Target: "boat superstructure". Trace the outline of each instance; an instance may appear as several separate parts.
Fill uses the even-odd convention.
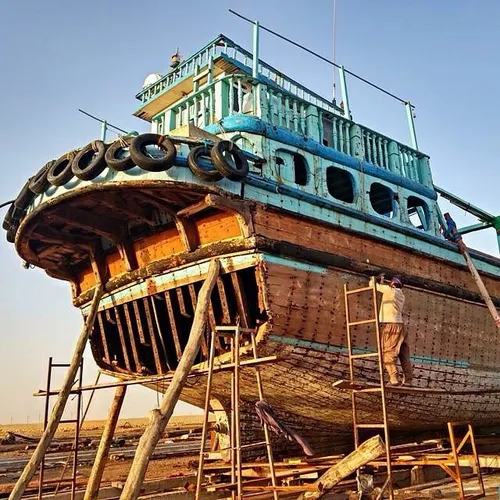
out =
[[[74,304],[86,315],[95,285],[103,284],[105,292],[91,340],[94,357],[101,370],[126,378],[149,378],[176,370],[192,325],[197,296],[211,259],[218,256],[223,270],[212,295],[208,326],[240,324],[258,331],[258,350],[264,356],[278,355],[278,361],[262,369],[267,398],[282,419],[305,435],[318,450],[332,448],[332,430],[340,441],[351,429],[350,395],[331,384],[348,376],[343,285],[360,286],[379,271],[404,276],[408,306],[406,316],[417,387],[438,390],[431,395],[391,394],[387,405],[392,426],[398,430],[432,428],[454,418],[485,425],[499,423],[500,389],[497,332],[456,247],[441,236],[442,219],[427,155],[351,120],[346,87],[341,106],[322,98],[221,35],[193,55],[156,78],[136,96],[141,103],[134,115],[152,123],[151,135],[125,136],[112,143],[97,142],[48,164],[27,183],[6,218],[4,228],[23,260],[71,283]],[[496,304],[500,304],[500,259],[471,250],[473,258]],[[254,385],[243,374],[242,395],[247,436],[259,429],[253,406],[257,397]],[[229,410],[229,379],[222,374],[214,383],[214,408]],[[200,407],[204,401],[204,378],[192,377],[181,398]],[[377,362],[368,360],[361,367],[367,383],[377,379]],[[357,344],[373,350],[374,335],[360,332]],[[221,338],[216,350],[221,360],[227,355],[228,347]],[[366,394],[363,412],[373,412],[373,396]],[[207,360],[206,338],[198,356],[199,367]],[[142,158],[125,166],[129,149]],[[471,392],[458,397],[453,392],[466,386]],[[224,435],[224,412],[219,411],[220,431]],[[482,389],[499,389],[499,393],[474,393]],[[165,384],[148,382],[153,389],[162,390]],[[355,313],[361,315],[367,304],[359,303]],[[113,163],[104,161],[113,147]],[[170,154],[163,167],[155,166]],[[218,160],[211,151],[220,149]]]

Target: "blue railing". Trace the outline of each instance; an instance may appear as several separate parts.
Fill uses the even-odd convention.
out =
[[[245,68],[247,73],[251,74],[251,68],[252,54],[223,35],[219,36],[196,53],[184,61],[176,68],[165,75],[156,82],[139,92],[136,97],[144,106],[183,79],[198,72],[204,67],[209,65],[211,60],[221,57],[227,60],[236,62]],[[286,76],[269,64],[259,61],[259,75],[263,80],[267,80],[287,93],[301,100],[332,113],[342,113],[341,109],[319,95],[313,92],[294,80]]]

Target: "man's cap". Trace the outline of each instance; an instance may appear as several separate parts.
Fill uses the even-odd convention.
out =
[[[402,281],[400,277],[398,276],[394,276],[396,277],[393,277],[390,283],[392,285],[402,287]]]

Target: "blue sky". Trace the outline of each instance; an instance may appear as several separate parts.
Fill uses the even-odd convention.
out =
[[[332,54],[332,0],[254,2],[214,0],[208,3],[191,0],[181,2],[116,0],[87,0],[83,2],[56,0],[5,0],[0,3],[0,129],[1,163],[0,202],[14,197],[27,178],[45,162],[98,137],[100,125],[77,112],[79,107],[106,119],[124,129],[147,130],[149,126],[131,115],[138,105],[134,97],[148,73],[167,71],[171,54],[179,47],[181,54],[186,57],[221,32],[251,50],[251,26],[227,12],[230,7],[330,58]],[[435,183],[495,213],[499,211],[498,196],[499,167],[496,149],[500,136],[497,97],[500,92],[500,72],[498,50],[500,43],[500,3],[494,0],[461,1],[451,0],[337,0],[336,58],[344,66],[415,104],[419,148],[430,155]],[[3,284],[0,293],[0,402],[0,422],[38,420],[42,402],[30,395],[44,384],[47,359],[51,354],[59,362],[68,361],[81,321],[79,312],[71,307],[69,287],[37,270],[24,271],[13,247],[2,238],[0,242],[0,274]],[[261,57],[318,93],[331,97],[332,67],[263,32],[261,39]],[[350,98],[354,120],[408,143],[404,107],[392,99],[349,80]],[[155,393],[138,387],[129,393],[122,415],[143,417],[156,403]],[[467,240],[474,246],[497,255],[496,236],[490,229]],[[89,416],[104,417],[111,392],[98,397]],[[463,226],[475,221],[455,207],[451,212]],[[87,353],[86,382],[95,376],[92,357]]]

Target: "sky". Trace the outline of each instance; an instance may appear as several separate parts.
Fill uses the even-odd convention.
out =
[[[138,103],[134,97],[148,74],[167,71],[171,55],[178,49],[185,58],[222,32],[251,51],[251,26],[228,12],[229,7],[331,59],[333,55],[333,0],[300,1],[296,0],[253,1],[225,0],[171,2],[156,0],[145,2],[126,0],[1,0],[0,5],[0,202],[14,198],[25,181],[49,160],[99,137],[100,125],[76,111],[79,107],[124,129],[146,132],[150,124],[131,116]],[[500,3],[496,0],[336,0],[335,58],[338,63],[415,104],[419,149],[430,155],[435,183],[495,214],[499,212],[498,193],[499,169],[497,149],[500,135],[497,98],[500,93]],[[72,307],[69,286],[35,269],[24,270],[12,244],[6,243],[3,230],[0,239],[0,406],[0,423],[39,421],[43,408],[42,400],[31,395],[44,386],[49,355],[57,362],[69,361],[82,321],[78,310]],[[306,86],[330,99],[334,76],[330,66],[264,32],[261,36],[261,58]],[[348,80],[353,120],[404,142],[409,143],[404,106],[396,101],[350,79]],[[121,417],[144,417],[158,402],[154,392],[137,386],[128,391]],[[489,229],[466,238],[468,244],[498,256],[495,231]],[[113,390],[101,390],[92,405],[88,418],[104,418]],[[97,372],[91,354],[87,351],[84,382],[91,383]],[[472,224],[476,219],[457,208],[450,209],[460,226]],[[176,409],[180,413],[191,412],[193,408],[183,404]]]

